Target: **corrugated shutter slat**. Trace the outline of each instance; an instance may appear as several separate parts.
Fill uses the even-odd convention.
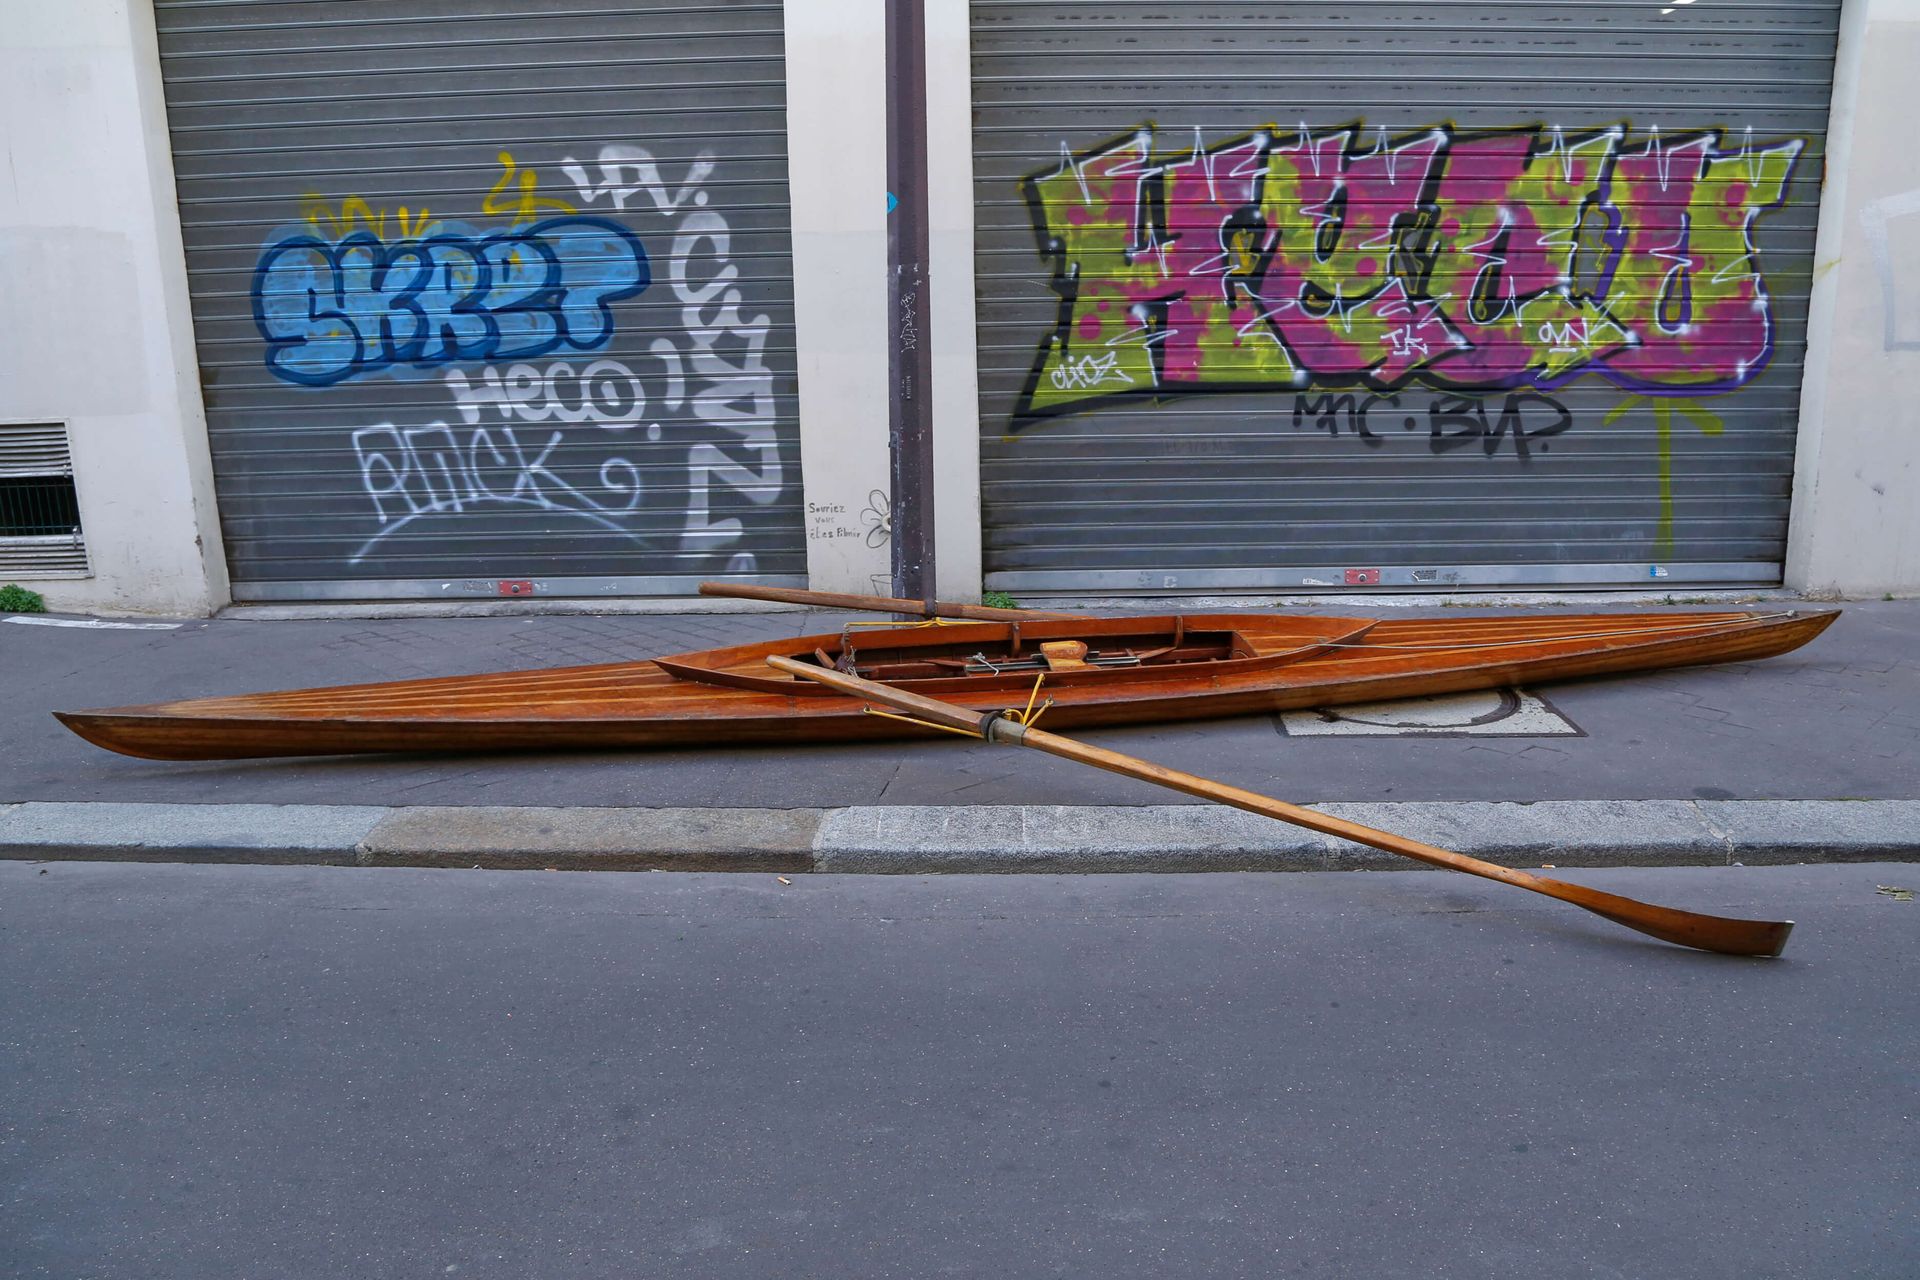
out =
[[[155,7],[220,513],[238,599],[442,598],[503,592],[566,595],[678,594],[715,575],[799,585],[805,572],[795,388],[781,6],[765,3],[528,5],[524,0],[165,0]]]
[[[1839,3],[1662,6],[1621,0],[1430,0],[1426,3],[973,0],[974,144],[986,584],[1011,591],[1186,592],[1331,588],[1775,583],[1782,558]]]

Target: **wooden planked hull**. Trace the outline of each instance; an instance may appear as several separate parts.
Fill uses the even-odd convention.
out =
[[[930,731],[878,715],[799,680],[791,692],[733,687],[678,677],[651,660],[591,666],[380,683],[58,713],[65,726],[99,747],[142,758],[180,760],[400,752],[466,752],[668,747],[870,740],[925,735]],[[1048,682],[1047,726],[1061,729],[1213,718],[1770,657],[1803,646],[1833,622],[1838,611],[1815,612],[1421,618],[1345,626],[1351,619],[1313,619],[1266,615],[1226,615],[1257,652],[1297,652],[1297,659],[1276,666],[1253,660],[1166,668],[1164,678]],[[1020,704],[1001,681],[973,692],[945,680],[935,696],[983,712]],[[771,654],[805,654],[840,637],[814,636],[722,651],[742,671]],[[676,669],[708,655],[681,655]]]

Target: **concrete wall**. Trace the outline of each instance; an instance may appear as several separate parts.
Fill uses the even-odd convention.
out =
[[[820,590],[889,591],[890,546],[867,535],[889,491],[884,0],[789,0],[785,7],[789,141],[803,462],[810,581]],[[974,375],[970,86],[967,6],[937,2],[928,4],[928,74],[932,252],[928,328],[934,345],[936,588],[947,599],[978,599],[980,588],[977,401]]]
[[[884,0],[790,0],[785,7],[789,163],[803,478],[810,585],[817,590],[884,592],[891,556],[885,542],[868,542],[873,521],[862,514],[885,504],[890,485],[887,400]]]
[[[977,601],[983,584],[979,477],[980,431],[977,367],[970,17],[967,4],[928,0],[926,10],[928,55],[927,89],[931,251],[929,328],[933,342],[933,429],[937,486],[935,498],[936,586],[943,599]]]
[[[146,0],[64,0],[60,4],[11,5],[0,53],[0,138],[7,156],[0,197],[0,422],[66,422],[71,436],[80,511],[94,576],[83,580],[17,580],[41,592],[55,609],[200,615],[226,603],[226,583],[197,378],[151,10]]]
[[[1920,378],[1920,149],[1913,146],[1912,123],[1920,114],[1920,0],[1848,0],[1843,16],[1828,169],[1819,229],[1807,375],[1803,395],[1787,573],[1788,586],[1817,595],[1920,594],[1920,406],[1906,389]]]

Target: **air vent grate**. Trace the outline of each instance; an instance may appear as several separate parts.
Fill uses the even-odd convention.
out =
[[[72,578],[89,576],[90,570],[81,527],[67,432],[63,424],[0,424],[0,578]]]

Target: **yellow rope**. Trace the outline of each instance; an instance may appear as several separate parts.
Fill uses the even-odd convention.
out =
[[[955,728],[896,711],[877,709],[869,705],[862,708],[863,714],[879,716],[922,727],[982,740],[986,736],[977,730]],[[1025,707],[1020,710],[1009,709],[1003,713],[1005,717],[1030,728],[1053,703],[1050,697],[1036,708],[1035,703],[1038,698],[1046,673],[1042,671],[1037,677]]]
[[[863,714],[884,717],[923,727],[981,740],[984,736],[975,730],[966,730],[940,724],[902,713],[867,706],[862,708]]]
[[[917,621],[905,623],[883,620],[862,620],[850,621],[845,625],[849,628],[872,628],[921,629],[931,627],[979,624],[966,619],[951,619],[938,616]]]
[[[1017,712],[1010,709],[1005,713],[1006,717],[1015,721],[1025,727],[1031,727],[1045,710],[1053,704],[1051,697],[1036,710],[1035,703],[1039,695],[1041,687],[1047,673],[1042,670],[1037,676],[1024,709]]]

